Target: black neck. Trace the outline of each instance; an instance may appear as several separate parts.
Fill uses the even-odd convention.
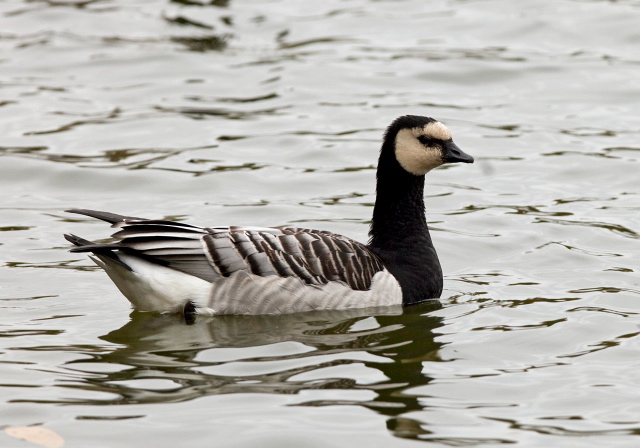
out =
[[[374,247],[384,248],[391,244],[397,244],[397,240],[401,239],[424,236],[430,239],[425,214],[425,209],[423,197],[424,193],[424,176],[414,176],[403,170],[398,166],[399,169],[379,170],[377,182],[377,196],[372,219],[370,231],[371,240],[370,244]]]
[[[424,202],[424,175],[418,176],[410,174],[401,167],[395,157],[394,149],[385,141],[380,157],[377,175],[377,195],[370,230],[369,248],[380,257],[387,268],[400,283],[403,293],[403,302],[408,304],[439,297],[442,291],[442,273],[436,252],[433,246],[427,225]]]

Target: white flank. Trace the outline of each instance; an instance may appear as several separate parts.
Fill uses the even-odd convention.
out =
[[[397,305],[402,305],[402,293],[399,283],[387,270],[376,273],[373,279],[371,289],[364,291],[354,290],[342,283],[334,282],[319,286],[308,285],[296,277],[287,277],[271,276],[263,277],[243,271],[237,272],[228,277],[214,282],[211,299],[205,309],[198,311],[204,314],[279,314],[320,310],[342,310],[352,308],[358,308]]]
[[[107,258],[99,256],[91,257],[104,270],[136,310],[166,313],[181,312],[187,302],[193,302],[199,314],[211,315],[218,314],[282,314],[320,310],[337,310],[398,305],[402,305],[402,293],[398,281],[386,270],[378,272],[373,278],[371,289],[364,291],[357,291],[340,282],[333,282],[318,286],[306,284],[297,277],[261,276],[242,271],[210,283],[202,279],[119,252],[119,259],[131,267],[131,271]]]
[[[143,311],[154,311],[163,313],[180,311],[189,300],[195,303],[206,303],[210,297],[212,284],[199,278],[165,267],[144,260],[140,258],[118,252],[119,259],[127,265],[131,267],[133,272],[107,258],[99,255],[90,257],[95,263],[102,267],[124,296],[130,301],[134,308]]]

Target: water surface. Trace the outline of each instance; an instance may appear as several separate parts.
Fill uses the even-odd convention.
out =
[[[586,447],[637,446],[640,433],[640,282],[639,143],[640,131],[640,2],[580,0],[514,2],[469,0],[341,1],[27,1],[0,1],[0,379],[2,428],[33,426],[54,431],[70,446],[331,446],[523,446]],[[333,230],[365,242],[373,203],[376,158],[383,129],[396,117],[407,113],[432,116],[448,124],[458,145],[477,159],[474,165],[443,167],[428,175],[426,189],[427,219],[446,274],[442,308],[377,309],[284,316],[225,316],[199,320],[188,326],[177,318],[135,313],[104,274],[83,255],[67,253],[65,231],[96,239],[106,234],[103,224],[61,212],[73,206],[155,218],[168,218],[196,224],[295,225]],[[0,432],[0,446],[37,446]]]

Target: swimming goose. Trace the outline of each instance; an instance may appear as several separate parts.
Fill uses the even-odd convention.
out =
[[[395,305],[409,305],[440,297],[443,285],[442,270],[428,230],[423,201],[424,175],[441,164],[458,162],[473,163],[473,158],[458,148],[445,125],[431,118],[409,115],[397,118],[385,132],[377,170],[377,195],[371,223],[369,244],[365,245],[344,236],[326,231],[289,227],[199,227],[177,222],[129,217],[107,212],[79,209],[66,211],[106,221],[119,230],[111,236],[119,241],[112,243],[95,243],[73,235],[64,235],[75,247],[70,252],[91,252],[93,261],[104,270],[136,309],[163,313],[180,312],[187,314],[271,314]]]

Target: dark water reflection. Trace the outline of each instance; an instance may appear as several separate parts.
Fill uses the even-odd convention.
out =
[[[139,405],[183,402],[219,394],[298,394],[305,391],[340,390],[369,391],[374,398],[367,400],[332,399],[302,400],[296,406],[362,406],[386,417],[389,430],[403,437],[416,437],[424,432],[419,422],[403,415],[423,408],[420,397],[408,389],[428,385],[431,380],[423,362],[441,362],[438,352],[443,344],[435,340],[437,335],[434,331],[443,325],[442,319],[428,313],[441,306],[437,303],[419,305],[408,309],[392,308],[305,313],[283,316],[223,316],[198,318],[188,325],[178,316],[160,316],[150,313],[132,312],[128,324],[101,337],[112,349],[106,350],[102,346],[80,347],[33,346],[27,350],[34,352],[63,351],[85,355],[59,366],[70,374],[57,383],[68,399],[30,401],[18,399],[15,403],[25,402],[84,406]],[[108,399],[84,399],[76,396],[79,391],[108,394]],[[250,366],[240,374],[216,374],[217,370],[243,371],[242,365]],[[362,369],[376,373],[367,373],[362,381]],[[297,379],[310,373],[311,379]],[[207,361],[221,357],[223,361]]]
[[[439,308],[440,304],[423,304],[408,309],[396,308],[304,313],[285,316],[224,316],[197,318],[190,326],[177,316],[160,316],[150,313],[133,312],[127,325],[100,337],[117,348],[107,351],[100,347],[67,347],[70,351],[87,355],[87,359],[76,359],[62,366],[73,374],[68,378],[60,381],[58,386],[68,390],[69,398],[55,401],[44,400],[40,403],[98,406],[182,402],[210,395],[244,393],[297,394],[302,391],[325,390],[370,390],[374,398],[370,400],[312,400],[301,402],[298,406],[315,406],[354,405],[366,407],[388,418],[388,427],[392,432],[399,431],[403,437],[411,437],[411,431],[424,432],[418,423],[402,415],[423,408],[418,396],[407,389],[427,385],[431,380],[428,371],[424,371],[423,362],[441,362],[438,352],[443,344],[436,341],[434,331],[444,325],[441,318],[431,315],[429,311]],[[261,374],[225,375],[206,372],[229,365],[235,366],[246,363]],[[110,394],[114,398],[86,400],[74,397],[73,389]],[[357,378],[361,374],[354,366],[373,370],[385,379],[362,383]],[[346,376],[325,376],[322,371],[337,366],[345,366]],[[269,355],[268,345],[285,346],[286,353]],[[38,346],[28,349],[34,351],[66,350],[62,347]],[[160,389],[146,388],[150,380],[160,380],[165,383]],[[227,360],[218,362],[205,361],[201,358],[215,358],[219,353]],[[311,372],[315,378],[304,381],[295,378]],[[242,348],[259,348],[250,352],[260,354],[246,356]],[[296,367],[282,368],[283,361],[294,361]],[[349,371],[356,375],[350,378]]]

